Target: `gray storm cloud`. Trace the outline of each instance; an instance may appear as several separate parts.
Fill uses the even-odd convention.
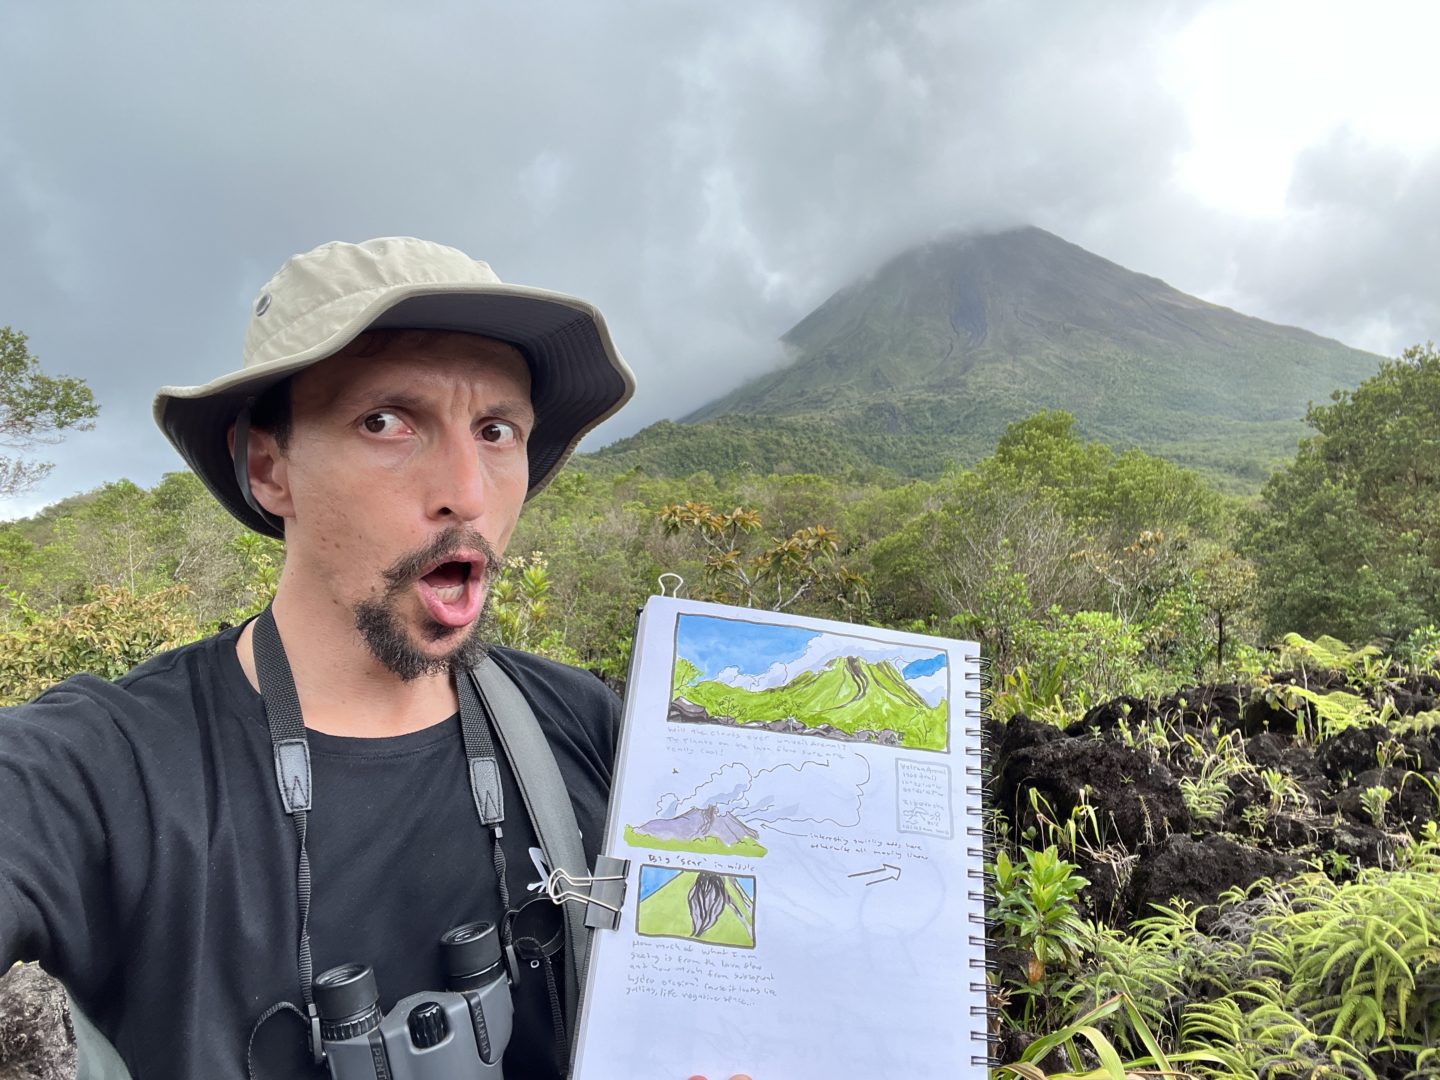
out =
[[[36,499],[47,502],[124,474],[144,484],[181,464],[149,421],[150,393],[162,383],[199,383],[237,366],[247,310],[257,288],[287,255],[326,240],[410,232],[455,244],[492,263],[504,278],[580,294],[599,303],[641,382],[636,402],[592,437],[591,448],[663,417],[682,415],[783,359],[776,338],[836,289],[903,247],[943,231],[1033,222],[1116,261],[1267,318],[1290,321],[1387,351],[1429,335],[1437,319],[1436,161],[1392,169],[1365,141],[1330,135],[1301,155],[1291,196],[1300,213],[1275,224],[1229,217],[1199,205],[1171,181],[1189,138],[1183,107],[1165,83],[1163,44],[1208,5],[1192,3],[1058,5],[810,0],[724,6],[664,2],[392,5],[172,5],[55,0],[8,9],[0,42],[0,152],[0,321],[24,330],[49,369],[87,377],[103,405],[99,427],[56,448],[57,469]]]

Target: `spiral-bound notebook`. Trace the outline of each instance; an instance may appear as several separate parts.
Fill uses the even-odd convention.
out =
[[[976,644],[666,597],[651,597],[640,616],[606,836],[590,907],[593,942],[573,1075],[578,1080],[684,1080],[695,1075],[721,1080],[741,1072],[762,1080],[857,1080],[985,1077],[990,1036],[986,996],[981,665]]]

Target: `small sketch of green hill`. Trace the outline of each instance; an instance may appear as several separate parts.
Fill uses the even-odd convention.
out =
[[[737,915],[734,908],[728,904],[716,923],[698,937],[692,934],[693,926],[689,906],[689,893],[698,875],[698,871],[683,871],[640,902],[637,909],[636,932],[641,935],[673,937],[735,947],[752,948],[755,944],[752,932]],[[752,924],[754,917],[754,900],[743,892],[731,877],[721,875],[728,895],[740,909],[749,913]]]
[[[760,857],[766,855],[768,849],[756,840],[747,836],[732,844],[728,844],[718,836],[704,836],[691,839],[662,839],[639,832],[631,825],[625,825],[623,833],[625,841],[629,846],[671,851],[679,851],[706,855]]]
[[[827,724],[851,734],[860,730],[895,730],[905,748],[943,750],[947,744],[947,704],[928,705],[888,660],[873,664],[855,657],[837,657],[823,669],[801,673],[783,686],[753,691],[712,681],[699,682],[680,689],[680,696],[714,716],[731,716],[738,722],[768,722],[790,718],[811,727]]]

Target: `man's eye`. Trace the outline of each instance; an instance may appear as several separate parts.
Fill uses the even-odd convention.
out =
[[[479,428],[479,437],[484,441],[495,444],[505,444],[517,442],[519,438],[519,432],[515,425],[506,422],[496,421],[490,421]]]
[[[393,412],[385,411],[376,411],[364,417],[362,424],[367,431],[377,434],[381,434],[394,431],[401,423],[400,419]]]

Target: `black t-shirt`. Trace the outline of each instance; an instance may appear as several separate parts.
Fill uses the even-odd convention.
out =
[[[16,960],[36,960],[62,980],[139,1079],[245,1077],[246,1042],[260,1013],[282,999],[301,1005],[297,959],[296,835],[280,804],[265,713],[235,656],[238,628],[157,657],[112,684],[86,675],[67,680],[28,705],[0,711],[0,971]],[[413,992],[444,989],[437,944],[440,933],[462,922],[500,919],[500,903],[490,844],[471,800],[458,718],[393,738],[359,739],[309,733],[314,791],[307,843],[313,874],[311,929],[315,973],[349,960],[369,964],[376,972],[383,1009]],[[495,659],[530,701],[569,788],[590,862],[598,855],[620,709],[614,695],[589,674],[512,650],[495,649]],[[550,997],[542,969],[523,964],[515,991],[516,1027],[504,1065],[507,1077],[558,1076]],[[255,1040],[256,1075],[262,1079],[325,1076],[308,1062],[301,1022],[284,1012],[265,1023]],[[528,851],[537,842],[502,752],[506,812],[503,843],[512,904],[539,878]],[[541,939],[561,926],[555,909],[526,929]]]

